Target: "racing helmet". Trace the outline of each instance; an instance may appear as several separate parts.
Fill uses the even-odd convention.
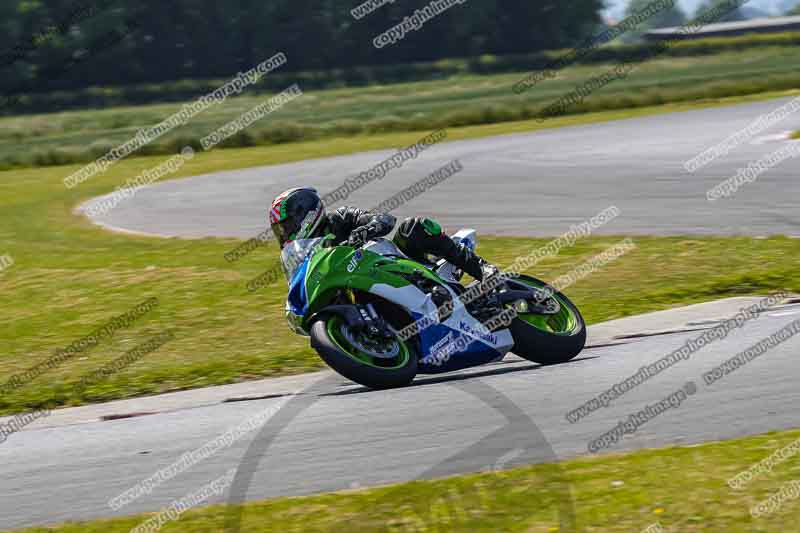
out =
[[[282,249],[289,242],[299,239],[311,238],[322,224],[325,216],[325,208],[324,203],[314,188],[293,188],[282,193],[276,197],[271,206],[269,216],[271,229],[278,240]]]

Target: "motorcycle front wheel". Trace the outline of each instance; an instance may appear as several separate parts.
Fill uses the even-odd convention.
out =
[[[410,342],[396,339],[373,338],[365,332],[354,332],[341,316],[333,314],[314,322],[310,329],[311,345],[331,368],[343,376],[366,387],[374,389],[386,389],[406,386],[412,382],[417,373],[418,357]]]

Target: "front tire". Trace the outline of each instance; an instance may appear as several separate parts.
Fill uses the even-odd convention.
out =
[[[310,330],[311,345],[331,368],[343,376],[366,387],[374,389],[386,389],[406,386],[412,382],[416,375],[418,366],[417,355],[408,342],[393,339],[392,350],[397,349],[397,355],[391,359],[374,357],[358,346],[344,319],[338,315],[329,315],[312,323]]]
[[[528,360],[544,365],[550,365],[564,363],[576,357],[584,348],[587,334],[585,322],[578,308],[562,292],[554,292],[552,297],[560,306],[560,311],[554,315],[547,315],[531,313],[520,313],[511,323],[510,330],[515,343],[513,353]],[[511,282],[539,289],[547,288],[547,284],[533,277],[520,275]]]

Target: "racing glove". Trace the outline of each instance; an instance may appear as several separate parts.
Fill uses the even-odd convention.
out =
[[[365,225],[355,229],[352,231],[350,237],[348,238],[347,245],[353,247],[358,247],[364,244],[370,240],[370,235],[373,231],[369,225]]]
[[[367,224],[359,227],[353,230],[347,242],[349,246],[360,246],[372,239],[387,235],[393,228],[396,220],[391,215],[385,214],[380,214]]]

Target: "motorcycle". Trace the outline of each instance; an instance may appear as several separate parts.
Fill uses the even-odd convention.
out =
[[[360,246],[334,245],[329,237],[293,241],[284,247],[281,258],[289,286],[285,313],[290,326],[298,334],[310,337],[310,344],[330,367],[346,378],[372,389],[383,389],[406,386],[419,374],[436,374],[464,369],[502,360],[509,352],[542,365],[565,363],[580,353],[586,342],[586,326],[579,310],[567,297],[536,278],[519,274],[505,275],[498,273],[480,282],[460,283],[463,273],[444,260],[428,263],[411,260],[390,240],[382,238],[372,240]],[[456,242],[475,250],[477,244],[476,231],[464,229],[451,236]]]

